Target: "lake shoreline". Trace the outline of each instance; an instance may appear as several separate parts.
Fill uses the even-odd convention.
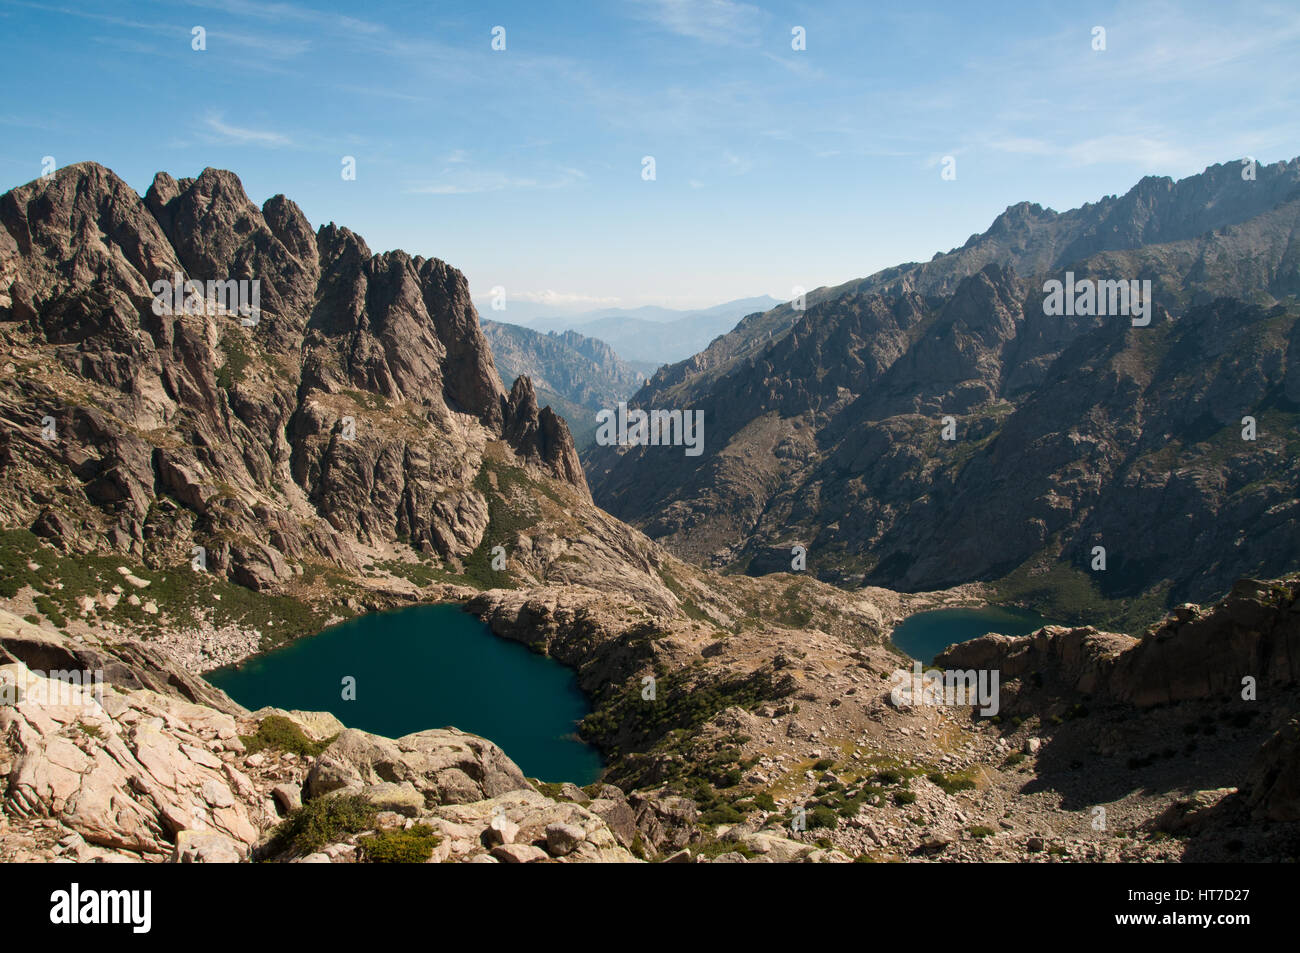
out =
[[[243,707],[329,712],[349,727],[394,739],[427,730],[451,727],[495,741],[528,776],[558,780],[597,781],[607,767],[601,750],[578,737],[578,724],[593,710],[572,669],[526,645],[500,636],[461,602],[442,602],[363,614],[233,664],[206,672],[203,677]]]
[[[889,643],[908,658],[928,666],[935,657],[951,646],[991,633],[1022,637],[1054,623],[1034,610],[1014,605],[985,604],[977,606],[947,606],[929,609],[909,615],[890,630]]]

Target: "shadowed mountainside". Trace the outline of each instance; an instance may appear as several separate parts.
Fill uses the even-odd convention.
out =
[[[1273,575],[1300,565],[1300,436],[1300,322],[1298,161],[1262,168],[1258,182],[1244,182],[1231,164],[1177,184],[1147,179],[1126,196],[1059,216],[1019,206],[955,256],[865,280],[808,308],[782,336],[731,362],[673,384],[675,370],[662,371],[634,400],[641,407],[688,407],[705,412],[705,454],[695,459],[667,447],[597,447],[583,455],[597,502],[687,559],[759,572],[789,568],[792,545],[808,546],[808,569],[839,584],[930,590],[976,579],[1001,580],[1015,596],[1047,597],[1061,612],[1088,609],[1105,600],[1141,600],[1148,617],[1166,603],[1214,597],[1242,575]],[[1044,315],[1042,279],[1062,277],[1065,263],[1078,279],[1150,279],[1154,303],[1149,327],[1133,327],[1128,317]],[[1196,237],[1066,259],[1090,248],[1163,238],[1233,218]],[[967,266],[1014,245],[1020,251],[962,278]],[[1099,544],[1108,550],[1107,571],[1091,572],[1091,552]],[[1021,279],[1013,263],[1054,268]],[[1256,440],[1242,439],[1244,417],[1255,418]],[[947,416],[953,417],[955,440],[941,439]]]

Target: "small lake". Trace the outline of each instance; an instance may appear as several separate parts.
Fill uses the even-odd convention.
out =
[[[484,623],[455,605],[428,605],[363,615],[244,662],[209,672],[204,677],[250,710],[265,707],[333,712],[346,726],[394,738],[417,731],[451,726],[495,741],[528,777],[586,785],[596,780],[603,766],[597,750],[576,738],[577,723],[590,710],[571,670],[523,645],[494,635]],[[343,700],[343,678],[355,678],[355,700]]]
[[[892,639],[895,645],[912,657],[928,664],[937,655],[951,645],[978,637],[990,632],[1013,636],[1027,635],[1052,622],[1029,610],[999,607],[941,609],[923,612],[909,616],[893,630]]]

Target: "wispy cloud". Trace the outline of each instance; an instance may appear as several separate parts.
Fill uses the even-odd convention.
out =
[[[764,50],[763,56],[793,74],[805,79],[818,80],[825,78],[825,72],[814,65],[805,52],[790,50],[784,55],[778,55]]]
[[[44,119],[23,117],[10,114],[0,114],[0,125],[4,125],[48,131],[58,130],[59,126]]]
[[[758,7],[732,0],[638,0],[634,6],[634,15],[675,34],[710,43],[723,45],[752,44],[757,38],[763,13]]]
[[[248,48],[260,54],[280,58],[291,58],[299,56],[311,50],[312,46],[310,41],[304,37],[288,36],[279,33],[266,35],[245,32],[235,33],[216,30],[208,32],[208,43],[214,46],[218,43],[227,43]]]
[[[470,169],[464,166],[465,159],[447,159],[458,167],[442,169],[442,177],[436,180],[412,182],[405,190],[410,194],[459,195],[514,190],[565,188],[586,177],[584,171],[574,168],[559,168],[544,178],[517,175],[498,171]]]
[[[253,2],[249,0],[186,0],[189,6],[220,11],[238,16],[243,19],[257,19],[265,22],[280,23],[290,22],[352,35],[359,34],[373,34],[382,32],[387,28],[377,23],[345,15],[316,10],[295,4],[276,2],[271,3]]]
[[[204,121],[204,128],[227,142],[272,146],[283,146],[292,145],[292,139],[278,132],[237,126],[226,123],[218,113],[207,117]]]
[[[1087,166],[1124,161],[1152,168],[1182,168],[1202,160],[1202,156],[1165,138],[1151,135],[1118,133],[1092,137],[1081,141],[1052,142],[1041,138],[1025,137],[1012,137],[989,140],[981,144],[981,148],[1011,154],[1059,159],[1069,166]],[[954,150],[954,155],[965,150]]]
[[[743,175],[749,172],[753,167],[753,162],[747,157],[741,156],[727,150],[723,155],[724,166],[728,172],[734,175]]]

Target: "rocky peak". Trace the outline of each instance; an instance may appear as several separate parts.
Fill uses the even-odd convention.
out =
[[[278,194],[265,201],[262,210],[263,217],[274,235],[295,257],[304,262],[318,262],[318,253],[315,234],[305,216],[297,204],[288,199],[282,194]]]
[[[488,506],[473,484],[487,442],[503,438],[515,461],[588,492],[565,423],[527,401],[516,400],[507,436],[504,415],[508,405],[462,273],[438,259],[413,258],[400,250],[373,256],[361,237],[332,223],[314,233],[299,208],[282,195],[254,206],[235,174],[210,168],[191,180],[158,174],[143,199],[105,167],[86,162],[0,195],[0,318],[11,341],[41,359],[0,390],[0,411],[11,422],[55,418],[58,441],[46,441],[21,428],[6,441],[5,474],[17,493],[3,504],[15,525],[79,525],[117,548],[172,561],[196,543],[208,548],[210,568],[256,588],[271,588],[294,574],[290,560],[310,552],[345,564],[352,560],[348,536],[380,545],[401,536],[451,559],[474,551],[486,526]],[[154,315],[152,284],[179,275],[186,281],[258,280],[261,320],[249,327],[227,312]],[[21,488],[53,478],[85,491],[50,510]],[[146,533],[145,525],[161,500],[190,514]],[[92,395],[80,407],[59,398],[69,393]]]
[[[480,327],[478,315],[470,297],[468,283],[463,273],[437,258],[422,262],[419,273],[426,308],[447,354],[449,371],[446,381],[446,395],[453,404],[477,415],[488,426],[499,426],[501,422],[498,416],[500,385],[494,366],[490,347]]]
[[[590,494],[574,442],[566,422],[555,414],[549,406],[539,410],[532,382],[527,376],[517,378],[504,405],[504,432],[506,437],[524,458],[553,471],[562,479],[578,488],[589,499]]]
[[[527,376],[520,376],[514,383],[507,399],[505,415],[512,425],[520,419],[535,419],[539,410],[532,382]]]
[[[994,237],[1004,237],[1009,236],[1037,222],[1049,222],[1057,218],[1059,214],[1049,209],[1045,210],[1041,205],[1025,201],[1010,206],[996,218],[984,235]]]
[[[349,229],[331,222],[319,228],[316,239],[322,270],[344,257],[357,259],[358,263],[369,259],[373,255],[364,239]]]
[[[260,305],[263,314],[284,335],[286,325],[300,331],[310,312],[319,275],[314,249],[302,237],[310,229],[298,208],[277,202],[272,206],[282,233],[293,241],[293,249],[281,241],[260,210],[248,198],[238,177],[229,171],[206,168],[197,179],[176,180],[158,175],[146,194],[145,203],[164,230],[190,278],[201,280],[256,279],[261,282]],[[281,339],[280,346],[290,345],[290,340]]]

